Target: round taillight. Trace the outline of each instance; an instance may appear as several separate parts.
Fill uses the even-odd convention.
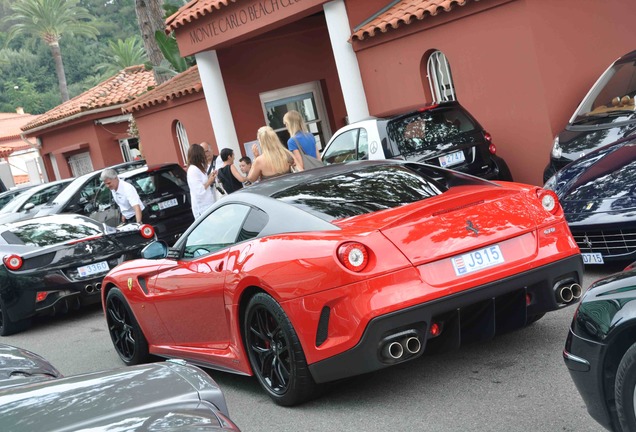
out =
[[[544,209],[550,213],[554,213],[558,210],[559,204],[557,194],[550,190],[540,189],[538,192],[538,196]]]
[[[155,233],[154,229],[151,225],[147,224],[145,224],[140,227],[140,233],[143,238],[149,239],[154,237]]]
[[[23,263],[23,261],[21,257],[17,255],[13,254],[14,255],[5,256],[3,260],[6,267],[11,270],[16,270],[20,269]]]
[[[492,143],[492,137],[490,133],[486,132],[484,132],[484,137],[487,142]]]
[[[366,247],[360,243],[345,243],[338,248],[338,257],[343,265],[349,270],[359,272],[365,268],[369,259],[369,255]]]
[[[490,144],[488,149],[491,154],[494,155],[496,154],[496,147],[495,145],[491,143],[492,144]]]

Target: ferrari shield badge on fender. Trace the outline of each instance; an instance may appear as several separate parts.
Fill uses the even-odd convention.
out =
[[[132,290],[133,284],[133,278],[128,278],[127,283],[129,291],[130,290]]]
[[[479,229],[474,225],[472,221],[468,220],[466,222],[466,229],[473,232],[477,237],[479,233]]]

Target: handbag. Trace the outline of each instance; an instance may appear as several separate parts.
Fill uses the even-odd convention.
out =
[[[291,138],[293,138],[297,145],[297,147],[301,155],[304,170],[307,170],[322,167],[324,166],[324,163],[318,159],[312,156],[308,155],[303,151],[302,147],[295,136]]]

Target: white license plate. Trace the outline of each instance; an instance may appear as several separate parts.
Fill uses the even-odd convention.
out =
[[[90,276],[96,274],[107,272],[109,269],[108,263],[104,261],[105,262],[100,262],[80,267],[77,269],[79,277],[85,277]]]
[[[495,265],[500,264],[505,262],[503,255],[498,245],[494,245],[489,247],[478,250],[459,256],[451,258],[452,263],[457,276],[464,275],[468,273],[476,271]]]
[[[581,253],[582,256],[584,264],[604,264],[604,261],[601,253]]]
[[[178,205],[178,203],[177,199],[170,199],[170,200],[158,203],[159,209],[163,210],[168,208],[173,207]]]
[[[465,157],[463,151],[459,151],[440,157],[439,156],[440,167],[446,167],[454,165],[461,163],[465,161]]]

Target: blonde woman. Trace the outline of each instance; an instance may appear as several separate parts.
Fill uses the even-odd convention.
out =
[[[251,183],[291,172],[291,169],[294,164],[294,158],[290,151],[283,146],[274,130],[268,126],[263,126],[257,131],[257,136],[262,152],[260,155],[256,145],[253,146],[253,152],[256,157],[253,162],[247,178]]]
[[[297,166],[300,170],[304,170],[302,155],[298,149],[300,145],[304,153],[315,158],[319,159],[320,156],[316,148],[316,141],[313,134],[309,133],[305,123],[301,115],[298,111],[292,110],[286,113],[283,118],[283,122],[287,129],[290,135],[290,137],[287,143],[287,148],[292,152]]]

